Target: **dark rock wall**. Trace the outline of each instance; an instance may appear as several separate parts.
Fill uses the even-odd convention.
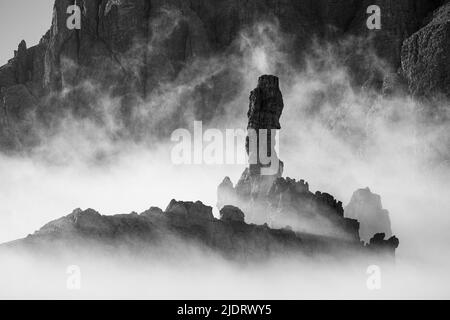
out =
[[[251,91],[249,100],[248,121],[247,129],[252,130],[254,135],[249,134],[246,139],[246,150],[252,162],[249,167],[250,178],[256,177],[265,178],[271,180],[282,175],[282,163],[281,165],[275,150],[275,137],[277,130],[281,129],[280,119],[284,106],[282,94],[279,88],[279,78],[271,75],[263,75],[258,80],[257,87]],[[265,177],[260,177],[262,168],[271,166],[274,161],[279,163],[274,165],[279,167],[273,175],[268,175]],[[260,159],[260,155],[265,153],[272,160],[270,164],[266,164]],[[274,181],[269,181],[270,184]]]
[[[448,3],[433,13],[444,1],[417,0],[405,1],[386,0],[364,1],[350,0],[346,1],[328,0],[309,1],[281,0],[83,0],[76,1],[82,10],[82,30],[70,30],[66,28],[67,8],[75,0],[56,0],[54,8],[52,27],[37,46],[29,48],[22,41],[13,59],[6,65],[0,68],[0,89],[22,84],[40,103],[39,111],[48,116],[44,109],[52,109],[46,95],[58,93],[64,88],[72,88],[74,93],[52,103],[62,108],[82,109],[81,115],[91,114],[95,105],[89,107],[90,96],[80,88],[87,80],[123,100],[123,118],[129,117],[135,104],[146,97],[162,83],[175,79],[189,61],[197,57],[225,54],[234,47],[235,41],[240,31],[258,21],[278,21],[282,35],[290,39],[281,50],[285,52],[293,67],[301,67],[304,54],[314,39],[336,42],[351,35],[363,38],[355,43],[372,48],[384,62],[385,68],[395,75],[402,66],[397,82],[406,81],[410,92],[414,94],[432,95],[436,92],[449,93],[448,66]],[[390,90],[390,82],[395,76],[384,77],[382,70],[367,61],[367,56],[352,45],[345,59],[353,71],[356,82]],[[222,86],[201,92],[203,101],[219,101],[223,98],[223,83],[229,85],[239,85],[236,76],[225,72],[215,80]],[[371,31],[366,28],[367,6],[374,4],[380,5],[382,12],[382,30]],[[207,120],[207,116],[217,109],[217,104],[208,103],[203,106],[199,103],[198,117]],[[28,103],[10,108],[30,109]]]
[[[35,82],[51,88],[57,88],[88,77],[105,76],[111,66],[122,76],[142,77],[140,91],[148,91],[144,84],[155,68],[163,66],[170,67],[175,74],[189,58],[199,55],[205,55],[224,50],[231,45],[242,28],[262,19],[278,19],[283,32],[294,36],[297,50],[293,52],[293,58],[299,58],[314,36],[327,39],[353,34],[373,38],[372,43],[379,55],[389,61],[395,69],[400,66],[400,52],[403,41],[421,27],[424,18],[441,3],[429,0],[401,1],[382,0],[346,1],[325,0],[317,1],[300,1],[286,0],[282,1],[194,0],[189,1],[157,0],[103,0],[77,1],[82,9],[82,30],[70,30],[66,28],[67,8],[74,0],[57,0],[55,4],[52,28],[37,47],[27,50],[22,42],[15,60],[17,73],[13,83],[22,83],[31,77]],[[377,3],[382,9],[382,30],[374,32],[365,28],[367,6]],[[83,69],[76,75],[70,73],[62,64],[64,59],[71,59]],[[159,53],[152,52],[151,45],[158,41],[162,48]],[[11,85],[11,79],[2,79],[0,86]],[[132,58],[133,65],[123,62]],[[1,72],[2,78],[8,78]]]
[[[407,39],[404,43],[401,54],[403,72],[409,84],[409,91],[416,96],[433,96],[443,94],[450,98],[450,2],[438,9],[427,20],[426,25]]]

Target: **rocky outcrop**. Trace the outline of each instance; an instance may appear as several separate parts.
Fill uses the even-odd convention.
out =
[[[279,86],[279,78],[272,75],[263,75],[258,80],[257,88],[250,92],[248,116],[248,135],[246,139],[246,150],[249,157],[249,161],[248,172],[244,173],[242,183],[249,183],[251,197],[255,199],[266,194],[275,180],[282,175],[283,169],[283,163],[278,157],[275,148],[277,130],[282,129],[279,121],[284,107],[282,95]]]
[[[368,248],[377,254],[379,254],[390,255],[391,257],[395,256],[395,250],[399,245],[399,239],[394,236],[393,236],[386,240],[385,237],[387,236],[383,233],[377,233],[371,238],[368,246],[366,247]]]
[[[238,208],[233,206],[227,205],[220,210],[220,218],[222,221],[233,222],[242,222],[242,224],[245,220],[245,216],[243,212]]]
[[[90,252],[94,249],[109,250],[117,254],[119,249],[142,255],[161,247],[166,253],[174,246],[182,250],[192,246],[218,254],[228,259],[243,261],[266,259],[283,255],[304,255],[310,257],[321,255],[338,258],[351,256],[373,258],[385,253],[390,253],[391,248],[384,250],[385,243],[377,238],[372,244],[378,248],[377,252],[358,242],[349,242],[327,237],[296,233],[287,229],[272,229],[265,226],[246,224],[238,208],[224,207],[221,220],[210,217],[211,208],[199,202],[183,202],[172,200],[166,211],[154,207],[140,214],[135,213],[110,216],[104,216],[92,209],[83,210],[77,209],[70,214],[47,224],[33,234],[23,239],[0,246],[0,249],[27,250],[33,254],[41,255],[46,252],[52,256],[76,254]]]
[[[277,178],[272,184],[267,194],[261,194],[257,199],[252,199],[249,192],[245,192],[241,185],[237,184],[235,188],[230,188],[230,181],[227,176],[218,188],[218,196],[221,200],[218,204],[220,210],[220,206],[231,205],[240,207],[248,217],[248,221],[259,224],[266,223],[272,227],[279,228],[289,226],[298,231],[323,235],[359,242],[359,223],[357,220],[344,217],[342,203],[334,199],[334,197],[326,193],[317,192],[313,193],[309,189],[308,183],[302,180],[298,181],[288,178]]]
[[[447,98],[450,97],[450,3],[447,3],[433,13],[427,20],[426,25],[407,39],[404,42],[401,54],[402,64],[402,71],[408,82],[409,90],[413,95],[420,96],[434,97],[440,94],[444,94]]]
[[[375,235],[381,233],[388,237],[392,236],[391,224],[388,210],[383,209],[380,196],[371,192],[369,188],[361,189],[354,192],[349,203],[345,208],[345,216],[349,218],[358,220],[360,224],[359,234],[361,239],[367,243],[369,243],[371,238]]]
[[[318,191],[313,194],[309,189],[308,183],[303,180],[298,181],[288,178],[279,178],[273,185],[268,198],[271,210],[270,219],[273,225],[285,224],[288,220],[294,228],[308,232],[327,235],[359,242],[359,224],[357,220],[344,217],[343,211],[342,202],[336,200],[332,195]]]
[[[250,94],[250,100],[248,114],[248,129],[253,129],[257,130],[262,129],[281,129],[280,119],[284,106],[282,94],[279,88],[279,81],[278,77],[271,75],[263,75],[258,80],[257,86]]]
[[[248,136],[246,149],[249,154],[249,165],[244,171],[235,187],[227,176],[219,186],[217,195],[219,211],[226,205],[231,205],[241,208],[247,216],[248,221],[259,224],[267,223],[273,227],[279,228],[290,226],[303,232],[325,235],[359,242],[358,228],[360,224],[355,220],[344,218],[342,203],[335,200],[333,196],[322,192],[311,193],[308,183],[303,180],[298,181],[288,178],[282,178],[283,164],[278,158],[274,149],[274,136],[265,140],[257,140],[256,146],[259,152],[260,142],[269,145],[266,150],[270,150],[280,164],[275,174],[265,174],[262,170],[266,167],[257,162],[252,162],[252,152]],[[279,120],[284,107],[282,95],[279,89],[279,78],[269,75],[265,75],[259,78],[257,88],[251,92],[248,116],[249,120],[248,129],[258,131],[265,129],[282,129]]]
[[[202,203],[198,201],[194,203],[195,202],[179,202],[173,199],[168,206],[165,212],[174,215],[178,217],[186,218],[192,221],[213,220],[214,218],[212,211],[212,207],[206,206]]]
[[[279,81],[278,77],[271,75],[264,75],[259,77],[257,87],[251,91],[249,99],[248,120],[248,134],[246,138],[246,149],[249,159],[249,164],[241,176],[236,188],[227,176],[218,188],[218,201],[217,205],[220,211],[224,205],[235,205],[241,208],[242,202],[247,202],[245,208],[250,205],[257,207],[259,203],[264,202],[273,184],[283,174],[283,163],[278,157],[275,148],[277,130],[281,129],[280,119],[284,106],[282,94],[279,88]],[[254,215],[252,212],[247,211],[250,221],[258,223],[263,223],[268,221],[264,210]]]

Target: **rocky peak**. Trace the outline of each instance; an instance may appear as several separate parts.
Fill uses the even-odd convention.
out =
[[[361,239],[368,243],[375,234],[382,233],[389,237],[392,235],[390,218],[387,210],[383,209],[380,195],[372,193],[368,187],[364,189],[360,189],[354,192],[349,203],[345,208],[345,216],[349,218],[355,219],[360,222],[360,228],[359,232]]]
[[[250,176],[254,177],[258,180],[266,180],[255,182],[261,184],[267,182],[270,184],[275,177],[281,176],[282,172],[282,162],[279,160],[275,150],[275,140],[276,130],[281,128],[279,121],[284,107],[283,98],[279,86],[279,81],[278,77],[271,75],[262,75],[258,80],[257,87],[251,91],[249,100],[248,121],[248,130],[250,130],[246,140],[246,150],[250,158],[249,172]],[[270,166],[276,161],[279,171],[268,177],[261,177],[261,170]],[[265,152],[271,161],[269,164],[264,164],[259,155]],[[263,151],[260,151],[261,147]]]
[[[278,77],[271,75],[263,75],[258,80],[257,86],[250,94],[250,101],[248,115],[248,128],[259,130],[260,129],[281,129],[279,120],[281,116],[284,107],[282,94],[279,88],[279,81]]]
[[[393,236],[388,239],[384,239],[387,237],[386,236],[384,233],[377,233],[371,238],[369,244],[366,246],[377,253],[387,254],[391,256],[395,256],[395,250],[398,248],[399,244],[399,240],[397,237]]]

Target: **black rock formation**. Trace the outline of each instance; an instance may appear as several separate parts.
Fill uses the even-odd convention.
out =
[[[263,75],[258,80],[257,87],[250,94],[248,116],[248,135],[246,141],[246,150],[249,157],[249,163],[248,170],[244,173],[243,177],[249,185],[250,189],[251,197],[255,199],[262,195],[267,194],[270,187],[276,179],[282,175],[283,169],[283,162],[279,159],[275,150],[276,136],[277,130],[281,128],[280,119],[284,106],[282,95],[279,86],[279,78],[271,75]]]
[[[405,41],[402,48],[401,57],[403,74],[408,81],[410,92],[415,95],[432,97],[435,95],[443,94],[450,98],[450,2],[447,3],[427,17],[424,22],[424,26]]]

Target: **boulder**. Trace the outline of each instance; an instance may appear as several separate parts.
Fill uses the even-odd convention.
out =
[[[169,204],[164,213],[172,214],[176,216],[186,217],[193,220],[193,221],[198,220],[208,220],[210,221],[214,219],[212,211],[212,207],[206,206],[200,201],[195,202],[184,202],[180,201],[172,200]]]
[[[229,205],[225,205],[220,211],[220,218],[222,221],[231,222],[242,222],[242,224],[245,220],[245,216],[243,212],[238,208],[234,206]]]

